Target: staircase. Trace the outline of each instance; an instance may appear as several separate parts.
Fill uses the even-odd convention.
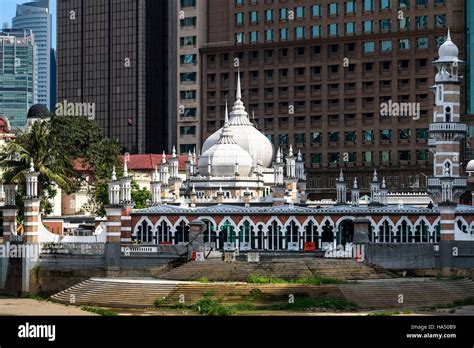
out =
[[[160,282],[158,287],[155,281],[149,281],[141,279],[136,279],[125,280],[123,279],[91,278],[50,297],[51,301],[67,304],[71,304],[79,306],[88,305],[115,308],[148,308],[153,307],[156,299],[163,298],[167,296],[176,286],[176,282],[168,283]]]
[[[385,279],[387,280],[369,281],[364,281],[353,284],[341,284],[339,287],[347,300],[356,303],[362,308],[367,309],[421,307],[427,306],[448,304],[455,301],[474,297],[474,282],[470,279],[451,281],[443,281],[428,279]],[[403,302],[399,304],[400,295],[403,295]]]
[[[316,277],[333,278],[343,280],[378,279],[391,278],[395,277],[392,273],[371,267],[365,264],[356,262],[355,260],[343,259],[333,259],[311,258],[300,259],[290,258],[279,258],[270,260],[264,260],[259,263],[248,263],[244,261],[238,261],[231,263],[226,263],[217,259],[211,259],[204,262],[190,262],[164,273],[159,276],[160,279],[177,280],[198,280],[202,278],[206,278],[211,281],[238,281],[245,282],[251,275],[285,279],[287,280],[314,276]]]

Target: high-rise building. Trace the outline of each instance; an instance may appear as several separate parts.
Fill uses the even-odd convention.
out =
[[[0,115],[8,118],[13,129],[24,127],[26,124],[27,114],[30,107],[36,103],[35,88],[35,45],[34,36],[30,30],[5,29],[0,31]]]
[[[238,65],[242,79],[244,99],[248,101],[249,114],[255,117],[254,123],[269,136],[274,145],[286,151],[291,143],[296,150],[302,151],[308,171],[308,192],[311,198],[331,197],[341,165],[350,183],[356,176],[363,193],[369,191],[373,167],[380,168],[379,176],[385,177],[387,186],[396,191],[423,189],[432,170],[432,162],[427,148],[429,119],[433,112],[434,96],[427,92],[428,87],[434,85],[432,61],[436,60],[438,47],[446,40],[447,27],[451,26],[451,35],[460,47],[464,47],[465,17],[463,0],[363,0],[359,1],[323,0],[279,1],[273,0],[208,0],[207,42],[202,49],[202,92],[201,139],[205,139],[223,125],[225,101],[233,98]]]
[[[58,102],[83,103],[95,103],[95,118],[107,137],[118,138],[126,152],[137,153],[169,151],[176,142],[176,115],[178,111],[176,107],[176,1],[136,0],[97,0],[93,1],[75,0],[57,0],[57,90]]]
[[[50,54],[52,42],[52,17],[50,13],[50,7],[49,0],[35,0],[17,6],[16,15],[12,20],[12,28],[17,29],[28,29],[32,31],[35,37],[36,49],[36,79],[37,91],[36,91],[38,102],[50,108],[55,102],[51,100],[51,91],[52,85],[56,82],[52,80],[51,71],[51,56]]]
[[[200,124],[201,114],[201,66],[199,50],[203,47],[206,42],[207,34],[207,0],[180,0],[178,6],[177,27],[178,69],[177,84],[178,108],[177,131],[177,149],[182,154],[186,154],[190,151],[199,150],[200,146],[201,130]]]

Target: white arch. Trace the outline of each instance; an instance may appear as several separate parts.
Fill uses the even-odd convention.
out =
[[[147,216],[142,216],[136,224],[135,223],[133,234],[132,232],[132,236],[136,237],[138,232],[138,227],[141,226],[144,221],[148,223],[148,225],[152,227],[152,232],[154,235],[156,231],[154,225]]]
[[[181,225],[180,224],[181,222],[185,222],[186,224],[190,224],[189,223],[188,219],[184,216],[181,216],[172,227],[171,230],[171,231],[175,232],[177,231],[177,227]]]
[[[297,220],[295,216],[290,216],[283,226],[283,229],[285,229],[290,225],[292,221],[296,223],[294,224],[301,229],[302,227],[302,226],[298,220]]]

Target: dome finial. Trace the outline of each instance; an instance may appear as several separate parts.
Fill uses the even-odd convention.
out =
[[[344,177],[342,167],[340,170],[339,182],[342,182],[340,183],[344,182]]]
[[[30,165],[29,172],[32,173],[35,171],[34,165],[33,158],[30,158]]]
[[[163,163],[161,164],[165,164],[166,162],[166,155],[165,151],[163,151],[162,158],[161,162]]]
[[[176,158],[177,154],[176,152],[176,148],[177,147],[173,146],[172,153],[172,158]]]
[[[116,173],[116,169],[114,165],[113,168],[112,174],[111,178],[111,181],[115,181],[117,180]]]
[[[448,27],[447,39],[445,40],[450,41],[452,41],[451,38],[450,32],[450,28]]]
[[[228,104],[227,100],[226,99],[225,114],[225,124],[228,124],[229,122]]]
[[[354,182],[353,187],[354,189],[358,189],[358,185],[357,178],[354,178]]]
[[[242,99],[241,86],[240,72],[240,68],[238,68],[237,86],[236,98],[237,100],[241,100]]]
[[[124,166],[123,175],[124,179],[126,177],[128,177],[128,170],[127,161],[128,160],[124,159]]]
[[[374,169],[373,182],[378,182],[378,178],[377,171],[378,170]]]

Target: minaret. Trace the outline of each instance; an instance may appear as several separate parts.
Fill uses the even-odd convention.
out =
[[[460,159],[462,151],[461,142],[466,137],[467,126],[461,122],[460,108],[461,78],[459,74],[459,66],[465,63],[458,59],[459,50],[451,40],[449,30],[446,40],[439,49],[439,59],[433,63],[438,71],[435,78],[436,84],[432,88],[436,95],[433,121],[429,127],[430,138],[430,149],[434,155],[434,168],[433,177],[428,179],[428,190],[432,195],[435,203],[458,202],[460,195],[465,192],[468,178],[460,177]]]
[[[158,166],[155,167],[155,172],[153,176],[153,181],[151,182],[152,196],[152,201],[151,203],[155,205],[161,203],[161,186],[162,184],[160,180],[160,175],[158,170]]]
[[[126,159],[124,159],[124,163],[123,176],[122,176],[120,185],[121,187],[121,204],[130,204],[132,200],[131,197],[131,184],[132,178],[129,176],[128,171],[127,163]]]
[[[346,185],[342,169],[341,169],[339,178],[338,179],[336,183],[337,197],[337,203],[338,205],[342,205],[346,204]]]
[[[460,166],[460,160],[462,152],[462,142],[466,135],[467,129],[466,124],[461,123],[461,78],[459,74],[459,66],[465,63],[458,58],[459,51],[456,45],[452,42],[449,29],[447,39],[439,48],[439,59],[433,62],[438,72],[435,78],[435,84],[432,88],[435,94],[435,105],[432,122],[429,126],[430,141],[429,146],[434,155],[433,164],[434,169],[433,177],[428,178],[427,188],[434,201],[439,207],[441,218],[440,230],[441,242],[447,242],[455,239],[455,228],[454,224],[456,203],[458,203],[460,195],[465,192],[467,184],[467,177],[461,177]]]
[[[381,187],[380,192],[379,199],[379,203],[383,204],[384,205],[388,205],[388,187],[387,189],[385,178],[383,178]]]
[[[360,190],[358,187],[357,177],[356,179],[355,177],[354,182],[351,192],[351,197],[352,205],[355,206],[359,206]]]
[[[379,202],[379,198],[380,184],[378,181],[378,175],[376,170],[375,168],[372,181],[370,183],[371,203],[369,204],[378,204]]]
[[[285,204],[285,197],[284,174],[284,166],[281,149],[279,148],[277,152],[276,158],[273,164],[274,174],[274,184],[272,188],[272,195],[273,205],[281,205]]]

